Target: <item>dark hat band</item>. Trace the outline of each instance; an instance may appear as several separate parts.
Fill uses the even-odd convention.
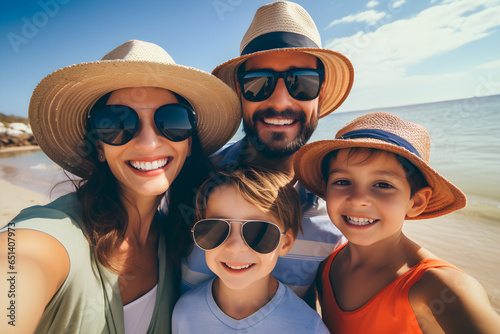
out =
[[[241,56],[257,52],[283,48],[320,48],[313,40],[304,35],[290,32],[271,32],[259,36],[254,39],[245,47],[241,53]]]
[[[419,152],[407,141],[403,138],[395,134],[385,131],[377,129],[362,129],[348,132],[336,139],[345,139],[368,138],[379,139],[406,149],[421,158]]]

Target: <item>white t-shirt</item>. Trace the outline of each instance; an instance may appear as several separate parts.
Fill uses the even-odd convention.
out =
[[[151,290],[142,296],[124,306],[124,322],[125,334],[145,334],[150,324],[156,300],[157,284]]]

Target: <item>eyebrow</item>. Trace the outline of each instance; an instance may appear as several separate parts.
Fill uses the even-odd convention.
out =
[[[377,170],[372,173],[377,175],[393,177],[402,179],[406,179],[406,177],[405,175],[401,175],[395,172],[390,171],[386,170]],[[329,176],[335,173],[348,173],[348,170],[346,169],[334,169],[330,171],[328,175]]]
[[[345,169],[334,169],[330,171],[329,172],[328,174],[329,176],[335,173],[347,173],[347,170]]]
[[[385,176],[393,177],[402,179],[406,179],[406,177],[405,175],[401,175],[395,172],[384,170],[378,170],[373,173],[374,174]]]

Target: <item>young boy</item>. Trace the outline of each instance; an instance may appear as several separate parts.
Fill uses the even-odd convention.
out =
[[[291,290],[285,285],[277,281],[271,274],[279,256],[283,256],[290,250],[301,226],[301,213],[298,195],[286,174],[279,172],[251,169],[235,170],[230,173],[220,172],[201,186],[197,199],[197,215],[199,220],[192,228],[193,237],[197,246],[204,250],[207,265],[218,277],[207,282],[198,287],[183,294],[174,308],[172,323],[173,333],[225,333],[238,331],[244,333],[329,333],[318,313],[313,310]]]
[[[406,237],[402,232],[404,219],[423,219],[441,216],[464,207],[467,199],[461,191],[428,165],[431,138],[424,127],[403,120],[389,113],[377,112],[357,118],[339,131],[334,140],[319,141],[305,146],[297,154],[294,166],[297,179],[311,191],[326,200],[328,213],[332,221],[348,239],[347,243],[332,253],[323,263],[318,273],[318,287],[323,318],[331,333],[500,333],[500,318],[493,309],[484,290],[476,280],[453,266],[441,260]]]

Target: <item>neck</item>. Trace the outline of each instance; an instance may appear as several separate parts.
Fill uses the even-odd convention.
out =
[[[149,240],[150,232],[152,231],[151,227],[154,219],[159,202],[159,198],[157,196],[153,197],[141,197],[132,199],[128,199],[123,196],[122,199],[128,215],[128,225],[125,234],[125,239],[129,241],[129,243],[139,246],[147,245]]]
[[[351,268],[366,267],[372,266],[376,268],[393,267],[398,268],[405,265],[413,266],[426,256],[422,253],[426,251],[409,239],[402,233],[402,232],[388,238],[367,246],[358,245],[350,242],[347,245],[345,255]]]
[[[212,289],[212,293],[215,301],[221,310],[227,315],[234,319],[241,320],[255,313],[267,304],[274,296],[278,289],[278,281],[271,275],[266,276],[268,277],[263,278],[247,287],[240,289],[233,289],[225,285],[220,278],[215,278]]]
[[[267,168],[280,171],[286,173],[292,177],[294,176],[293,164],[294,154],[283,157],[277,158],[270,158],[266,157],[259,152],[247,139],[246,142],[246,149],[245,149],[242,157],[244,162],[249,164]]]

